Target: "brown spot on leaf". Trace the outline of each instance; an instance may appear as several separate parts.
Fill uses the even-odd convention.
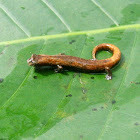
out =
[[[70,42],[68,43],[71,44],[77,41],[73,40]]]
[[[34,80],[35,79],[39,78],[37,76],[33,76]]]
[[[65,96],[67,97],[72,97],[72,95],[70,94],[68,95]]]
[[[137,122],[135,123],[133,124],[137,126],[140,124]]]
[[[0,55],[4,54],[5,53],[1,52]]]
[[[132,13],[134,13],[134,11],[129,11]]]
[[[5,80],[3,78],[0,78],[0,83],[1,83]]]
[[[116,100],[112,100],[112,104],[115,104],[116,102]]]
[[[80,135],[80,138],[83,139],[83,135]]]
[[[94,79],[94,77],[91,77],[91,79]]]
[[[97,108],[93,108],[92,111],[97,111]]]

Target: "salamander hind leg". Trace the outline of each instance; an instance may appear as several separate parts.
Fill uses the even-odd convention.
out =
[[[111,80],[112,78],[112,73],[109,67],[105,67],[105,70],[107,74],[106,77],[107,80]]]
[[[62,72],[63,68],[61,65],[57,65],[57,68],[55,70],[56,73]]]

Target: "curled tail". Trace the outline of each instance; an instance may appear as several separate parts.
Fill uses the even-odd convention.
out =
[[[119,49],[119,48],[112,44],[104,43],[103,44],[97,45],[93,50],[92,55],[93,59],[96,59],[96,53],[100,50],[108,50],[112,52],[113,53],[112,57],[105,59],[103,60],[110,60],[110,65],[108,67],[110,68],[119,62],[121,58],[121,53]]]

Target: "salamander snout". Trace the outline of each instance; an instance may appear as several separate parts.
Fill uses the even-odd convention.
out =
[[[34,54],[32,54],[31,58],[27,59],[27,61],[28,65],[33,66],[37,63],[34,61],[34,56],[37,56]]]

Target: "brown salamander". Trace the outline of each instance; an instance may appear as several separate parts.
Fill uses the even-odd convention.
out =
[[[92,71],[96,72],[105,71],[109,74],[106,76],[107,80],[108,80],[112,79],[112,75],[110,69],[116,64],[120,61],[121,57],[121,53],[119,49],[119,48],[112,44],[103,43],[103,44],[98,45],[93,49],[92,56],[94,58],[89,60],[77,57],[65,55],[66,54],[52,55],[37,55],[33,54],[27,61],[30,66],[57,66],[58,70],[59,71],[63,69],[63,66],[67,67],[71,67],[79,69],[85,71]],[[108,50],[112,52],[113,53],[112,57],[105,59],[101,60],[97,60],[96,57],[96,52],[100,50]]]

